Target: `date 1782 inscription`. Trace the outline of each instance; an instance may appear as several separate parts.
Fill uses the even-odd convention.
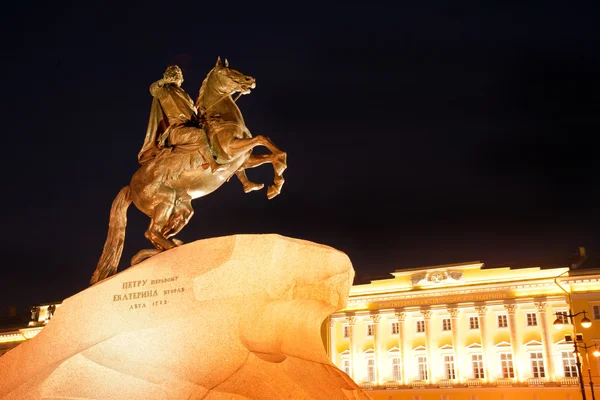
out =
[[[133,310],[168,304],[168,300],[164,297],[185,292],[185,287],[173,287],[165,288],[163,284],[177,282],[179,276],[157,279],[144,279],[133,281],[127,281],[122,283],[122,289],[139,289],[131,292],[114,294],[112,302],[118,302],[132,300],[138,300],[138,302],[134,303],[129,306],[129,310]],[[146,298],[149,301],[139,301]]]

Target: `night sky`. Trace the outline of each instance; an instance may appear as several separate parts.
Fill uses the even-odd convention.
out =
[[[185,241],[242,233],[277,233],[333,246],[349,254],[359,278],[381,277],[397,269],[479,260],[489,264],[564,264],[581,245],[593,256],[600,256],[600,185],[598,177],[600,118],[600,3],[543,2],[535,5],[459,7],[449,2],[434,1],[390,8],[368,2],[359,6],[294,3],[264,7],[251,3],[212,2],[172,3],[147,1],[139,9],[126,2],[85,3],[12,6],[3,10],[2,149],[2,243],[0,317],[13,304],[23,313],[33,304],[61,300],[85,289],[104,245],[111,202],[138,167],[137,154],[143,142],[152,98],[147,88],[173,63],[183,68],[184,88],[195,100],[201,83],[219,56],[228,58],[230,66],[257,79],[257,89],[237,102],[252,133],[266,135],[289,154],[282,195],[269,201],[265,190],[245,194],[235,178],[211,195],[194,201],[195,215],[178,238]],[[150,220],[131,205],[121,271],[138,250],[151,247],[143,235]],[[252,181],[271,183],[273,169],[269,164],[247,172]]]

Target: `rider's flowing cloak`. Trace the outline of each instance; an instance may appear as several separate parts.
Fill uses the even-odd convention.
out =
[[[206,134],[203,129],[194,125],[189,126],[185,124],[175,127],[178,138],[184,138],[184,143],[173,146],[167,146],[168,137],[174,127],[170,126],[167,114],[163,108],[158,96],[153,93],[154,98],[152,102],[150,116],[143,146],[138,155],[139,163],[151,169],[156,169],[155,173],[163,176],[162,180],[177,180],[182,172],[197,169],[206,162],[197,148],[200,144],[189,138],[190,130],[202,131],[207,142]],[[169,90],[175,102],[183,102],[194,105],[184,91]],[[163,89],[172,89],[170,86]],[[211,146],[206,142],[206,146]]]
[[[138,160],[141,165],[154,158],[160,149],[157,146],[157,138],[161,137],[168,127],[168,120],[162,108],[158,99],[154,98],[152,102],[150,115],[144,143],[138,155]]]

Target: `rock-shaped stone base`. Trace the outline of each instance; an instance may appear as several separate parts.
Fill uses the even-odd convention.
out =
[[[196,399],[369,399],[356,384],[328,361],[320,335],[320,324],[332,311],[345,307],[354,272],[346,254],[329,247],[301,240],[274,235],[238,235],[202,240],[164,252],[101,282],[65,300],[48,325],[35,338],[0,356],[0,400],[51,399],[161,400]]]

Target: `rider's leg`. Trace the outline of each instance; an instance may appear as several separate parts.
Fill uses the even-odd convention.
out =
[[[228,168],[228,165],[222,164],[217,163],[208,144],[203,145],[198,149],[205,161],[211,169],[211,172],[217,172],[222,171]]]
[[[174,146],[181,146],[192,145],[199,151],[205,163],[205,169],[209,167],[211,168],[211,172],[217,172],[225,170],[228,166],[217,163],[210,147],[205,130],[199,128],[194,126],[183,126],[172,129],[169,138],[169,143]]]

